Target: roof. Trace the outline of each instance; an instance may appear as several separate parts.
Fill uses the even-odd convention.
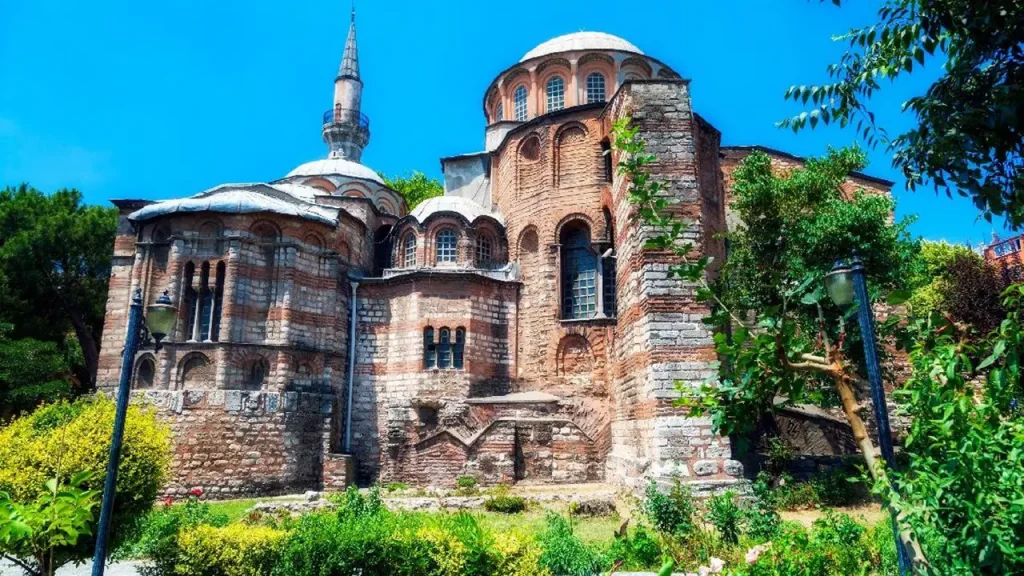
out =
[[[450,195],[431,198],[419,204],[410,214],[414,218],[421,223],[436,213],[445,212],[457,213],[471,223],[480,217],[486,216],[494,219],[504,226],[504,219],[502,215],[492,211],[465,197]]]
[[[140,221],[174,213],[202,212],[243,213],[269,212],[290,216],[300,217],[332,225],[337,221],[338,209],[313,204],[302,198],[316,193],[316,189],[294,185],[287,186],[256,183],[257,184],[227,184],[216,187],[191,197],[157,202],[145,206],[129,215],[129,220]],[[297,190],[299,188],[309,188],[311,192]]]
[[[567,51],[590,50],[611,50],[629,52],[643,55],[642,51],[632,43],[613,35],[601,32],[577,32],[554,38],[540,44],[525,54],[519,61],[523,62],[538,57]]]
[[[312,161],[301,165],[289,172],[286,177],[303,176],[310,176],[337,175],[370,180],[384,186],[383,180],[373,169],[353,161],[338,157],[329,157],[329,158]]]

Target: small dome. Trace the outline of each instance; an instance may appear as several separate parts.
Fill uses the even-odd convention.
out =
[[[411,212],[411,216],[421,223],[434,214],[440,212],[453,212],[459,214],[471,223],[481,216],[487,216],[493,218],[504,226],[504,220],[500,214],[491,211],[477,203],[467,198],[459,196],[446,195],[428,199],[420,204]]]
[[[378,174],[370,168],[356,162],[340,158],[328,158],[305,163],[289,172],[286,178],[298,176],[314,176],[337,175],[373,181],[384,186],[384,183]]]
[[[590,50],[611,50],[635,53],[643,55],[642,51],[633,44],[621,38],[610,34],[599,32],[578,32],[557,37],[542,43],[528,52],[521,58],[520,62],[546,55],[569,51]]]

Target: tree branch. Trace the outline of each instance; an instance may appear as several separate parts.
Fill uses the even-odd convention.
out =
[[[24,571],[32,576],[42,576],[42,573],[37,570],[30,565],[24,562],[17,558],[7,554],[0,554],[0,558],[1,557],[15,564],[24,570]]]

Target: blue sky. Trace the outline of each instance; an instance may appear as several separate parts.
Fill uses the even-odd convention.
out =
[[[319,135],[321,113],[331,105],[333,79],[339,64],[348,23],[347,1],[184,0],[171,2],[40,0],[2,0],[0,12],[0,185],[28,182],[43,190],[77,186],[93,204],[126,197],[157,199],[189,195],[223,182],[266,181],[281,177],[298,164],[327,154]],[[391,175],[417,169],[439,177],[439,157],[482,149],[483,131],[482,96],[493,77],[541,41],[576,30],[602,31],[622,36],[692,80],[693,108],[722,131],[725,145],[759,144],[810,156],[853,142],[853,132],[833,129],[795,134],[775,128],[774,122],[801,109],[781,99],[788,85],[825,81],[825,67],[843,51],[830,36],[873,21],[877,2],[850,2],[840,9],[815,0],[624,2],[599,0],[536,3],[363,1],[357,3],[361,71],[365,83],[363,107],[371,119],[372,138],[363,163]],[[883,150],[873,152],[868,173],[897,181],[898,215],[918,214],[913,233],[929,238],[976,244],[1003,230],[980,219],[968,199],[937,197],[932,191],[907,192]],[[924,90],[939,64],[931,61],[928,69],[887,88],[874,104],[877,117],[892,133],[906,128],[913,119],[899,112],[903,100]]]

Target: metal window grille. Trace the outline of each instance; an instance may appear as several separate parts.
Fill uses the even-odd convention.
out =
[[[449,328],[441,328],[439,332],[438,357],[438,367],[443,369],[451,367],[452,357],[451,337]]]
[[[565,243],[563,255],[563,317],[570,319],[581,319],[593,317],[596,312],[596,255],[591,251],[589,240],[582,230],[576,230],[569,233]]]
[[[521,85],[514,90],[514,119],[521,122],[527,120],[527,91],[525,87]]]
[[[416,263],[416,240],[415,235],[411,234],[405,237],[404,247],[403,266],[406,268],[414,267]]]
[[[436,345],[434,341],[434,331],[432,327],[428,327],[424,329],[424,368],[435,368],[437,356]]]
[[[503,121],[503,104],[499,102],[497,105],[495,112],[495,117],[494,122]]]
[[[455,232],[450,229],[444,229],[437,234],[436,241],[436,261],[438,264],[445,263],[455,263],[457,259],[457,238]]]
[[[604,102],[606,97],[605,92],[605,79],[603,75],[595,72],[587,76],[586,81],[586,101],[589,105],[591,103]]]
[[[492,243],[490,238],[486,236],[477,237],[476,246],[476,266],[479,268],[490,268],[492,264]]]
[[[453,367],[457,369],[462,369],[464,365],[464,355],[465,333],[465,329],[461,327],[456,329],[455,343],[453,349]]]
[[[564,106],[564,82],[562,78],[557,76],[548,80],[546,89],[547,99],[547,105],[546,112],[561,110]]]

